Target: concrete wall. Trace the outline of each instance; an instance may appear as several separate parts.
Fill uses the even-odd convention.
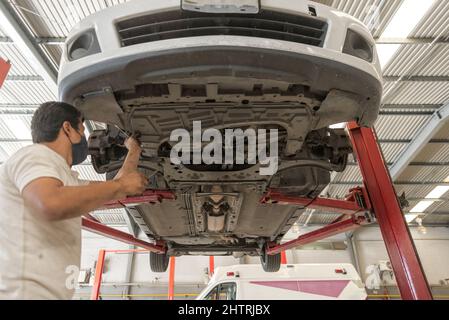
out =
[[[427,235],[420,234],[416,228],[411,230],[419,254],[430,284],[435,286],[440,285],[449,277],[449,228],[427,228]],[[155,298],[164,298],[167,291],[168,274],[158,274],[150,272],[148,254],[137,254],[134,260],[131,283],[132,293],[138,296],[156,294]],[[181,257],[176,260],[176,292],[180,294],[199,293],[207,281],[206,269],[210,263],[208,257]],[[376,264],[382,260],[389,260],[379,229],[374,227],[367,227],[358,231],[354,236],[355,246],[363,280],[367,278],[366,269],[369,265]],[[125,254],[108,254],[106,258],[105,271],[103,278],[103,293],[121,294],[127,286],[119,286],[126,281],[125,277],[129,256]],[[296,250],[287,252],[288,263],[352,263],[351,250],[314,250],[310,248],[306,250]],[[83,254],[81,268],[86,269],[93,268],[100,249],[129,249],[128,245],[94,235],[86,232],[83,236]],[[216,267],[237,264],[241,262],[233,257],[217,257],[215,263]],[[326,241],[341,242],[346,241],[345,235],[339,235]],[[259,258],[244,258],[244,263],[259,263]],[[394,281],[389,281],[387,277],[386,284],[394,285]],[[79,292],[88,292],[91,288],[85,288]],[[288,237],[296,236],[292,234]],[[153,298],[149,296],[143,298]]]

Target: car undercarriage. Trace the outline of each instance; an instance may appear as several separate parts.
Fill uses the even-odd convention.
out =
[[[344,129],[330,129],[331,125],[352,121],[361,126],[371,126],[378,116],[382,91],[378,60],[368,31],[348,18],[338,17],[328,11],[328,20],[308,14],[292,13],[266,9],[255,15],[195,13],[172,8],[166,10],[143,13],[134,20],[125,15],[122,19],[109,21],[108,37],[116,38],[116,43],[105,42],[100,34],[96,39],[107,49],[99,54],[97,45],[82,51],[83,39],[96,37],[87,20],[85,30],[74,34],[66,53],[69,59],[62,70],[59,85],[62,100],[75,105],[87,119],[107,124],[106,128],[91,134],[89,145],[93,165],[98,173],[106,173],[108,179],[114,179],[128,152],[122,146],[127,136],[138,135],[143,149],[139,168],[150,180],[149,189],[171,191],[177,196],[175,200],[150,205],[144,204],[126,208],[150,240],[167,242],[167,255],[151,254],[152,271],[165,272],[169,256],[194,255],[260,255],[265,271],[276,271],[279,267],[280,255],[266,256],[266,243],[279,243],[307,207],[262,204],[261,199],[268,190],[278,190],[286,194],[316,199],[330,182],[331,172],[343,172],[352,149]],[[200,124],[199,136],[205,137],[207,130],[215,130],[215,140],[228,141],[228,131],[240,132],[229,140],[244,142],[239,146],[223,144],[222,148],[213,148],[213,156],[224,156],[223,161],[210,162],[203,160],[179,163],[172,158],[178,144],[172,139],[174,131],[185,130],[192,138],[196,151],[192,148],[189,160],[208,149],[207,141],[195,141],[195,130]],[[271,161],[267,163],[255,145],[260,146],[259,140],[250,139],[250,132],[258,133],[258,137],[275,143],[276,147],[264,150]],[[85,54],[91,54],[95,64],[81,57]],[[266,174],[267,169],[275,162],[273,174]],[[350,22],[354,29],[347,29]]]
[[[89,144],[93,165],[98,173],[107,173],[108,179],[112,179],[123,163],[127,151],[121,146],[126,138],[125,130],[130,134],[138,133],[144,150],[139,167],[151,180],[150,189],[174,191],[177,196],[176,200],[153,205],[142,205],[127,209],[149,238],[157,241],[162,240],[168,243],[168,256],[195,255],[260,255],[266,242],[280,242],[305,210],[297,207],[260,204],[260,200],[268,189],[282,190],[286,194],[316,198],[330,182],[330,171],[342,172],[346,167],[348,156],[352,151],[347,135],[343,129],[331,129],[327,126],[313,130],[320,121],[316,115],[330,95],[338,95],[337,90],[326,96],[311,93],[307,87],[271,81],[262,84],[228,79],[217,85],[181,84],[165,86],[161,85],[142,85],[129,92],[116,92],[115,96],[124,111],[122,118],[128,130],[110,124],[106,130],[95,131],[91,136]],[[173,164],[170,158],[173,143],[169,139],[171,131],[182,127],[191,132],[193,121],[201,121],[202,129],[217,128],[224,134],[225,129],[278,129],[279,158],[277,174],[265,176],[260,174],[261,164],[236,164]],[[164,102],[164,96],[171,98],[177,93],[182,97],[170,103]],[[245,138],[246,160],[250,141]]]

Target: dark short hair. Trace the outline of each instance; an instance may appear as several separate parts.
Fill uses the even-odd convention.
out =
[[[79,127],[80,121],[83,121],[81,112],[71,105],[63,102],[46,102],[39,107],[32,118],[31,129],[32,138],[34,143],[54,142],[57,138],[64,122],[68,121],[74,129],[78,129]]]

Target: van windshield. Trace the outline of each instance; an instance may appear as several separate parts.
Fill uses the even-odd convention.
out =
[[[236,287],[237,289],[236,283],[222,283],[213,288],[209,293],[204,299],[207,300],[236,300]]]

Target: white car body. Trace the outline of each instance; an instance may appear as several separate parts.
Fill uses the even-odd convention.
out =
[[[323,5],[309,1],[265,0],[260,1],[261,9],[278,11],[287,13],[308,15],[308,6],[312,5],[319,13],[319,17],[329,23],[329,29],[323,47],[308,46],[279,40],[262,41],[258,38],[231,36],[211,36],[177,39],[141,44],[123,48],[115,26],[116,22],[127,18],[140,16],[149,12],[161,12],[179,8],[182,0],[134,0],[125,4],[109,8],[88,17],[75,26],[67,38],[67,43],[89,29],[95,29],[102,52],[76,61],[69,61],[67,55],[67,46],[64,45],[58,82],[62,83],[68,76],[109,60],[133,55],[138,52],[154,52],[187,47],[222,46],[238,46],[282,50],[328,59],[355,67],[379,80],[383,77],[378,57],[376,53],[372,63],[366,62],[354,57],[342,53],[347,30],[352,29],[360,33],[374,44],[374,40],[371,34],[364,24],[351,16]]]
[[[219,293],[220,300],[227,300],[231,299],[240,300],[367,300],[367,292],[359,276],[352,264],[300,264],[296,265],[283,265],[278,273],[265,273],[259,265],[240,265],[218,268],[208,285],[198,297],[197,300],[211,300],[211,294],[216,288],[221,289],[220,285],[225,285]]]

